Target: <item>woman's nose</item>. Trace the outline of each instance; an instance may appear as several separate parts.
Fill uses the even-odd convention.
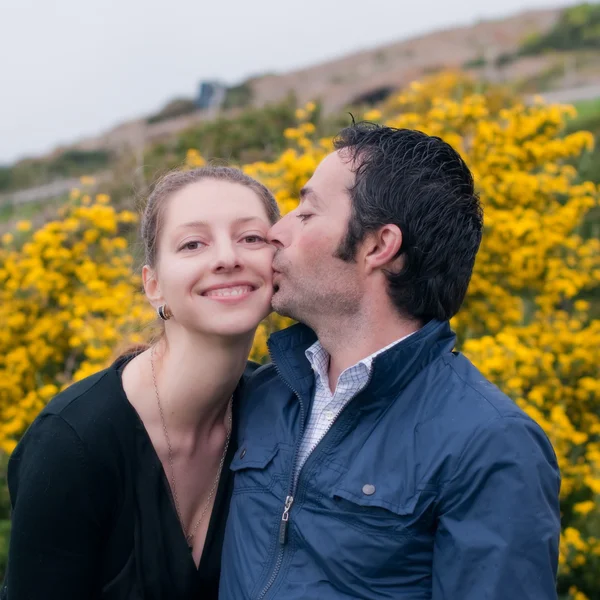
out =
[[[239,256],[234,247],[230,244],[224,244],[215,244],[215,259],[213,269],[216,272],[230,272],[241,268],[242,264]]]

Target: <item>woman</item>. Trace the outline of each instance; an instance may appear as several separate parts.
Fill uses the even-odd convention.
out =
[[[119,358],[111,367],[71,386],[53,399],[34,422],[11,457],[8,475],[13,510],[8,569],[2,595],[9,600],[170,599],[214,598],[217,594],[222,539],[231,483],[228,465],[234,452],[231,433],[236,424],[236,399],[250,367],[247,360],[257,325],[270,311],[273,248],[266,242],[266,232],[279,215],[273,195],[261,184],[233,168],[207,167],[185,172],[173,172],[159,182],[150,197],[141,223],[146,263],[141,274],[146,295],[164,322],[164,333],[157,343],[140,353]]]

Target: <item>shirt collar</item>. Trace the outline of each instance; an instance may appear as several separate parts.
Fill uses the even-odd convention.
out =
[[[305,350],[305,355],[314,371],[323,379],[328,378],[329,357],[328,353],[321,344],[318,340]],[[364,366],[369,374],[371,373],[374,358],[378,355],[389,349],[411,336],[416,332],[412,332],[407,335],[400,338],[359,361],[354,365],[344,370],[340,376],[340,380],[342,375],[351,369],[354,370],[360,365]]]

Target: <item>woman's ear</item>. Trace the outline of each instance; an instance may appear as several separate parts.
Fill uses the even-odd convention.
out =
[[[397,225],[387,224],[368,235],[366,240],[364,259],[367,273],[384,268],[392,270],[395,262],[402,247],[403,237],[400,229]]]
[[[142,278],[145,294],[155,309],[165,302],[164,301],[156,275],[156,271],[148,265],[144,265],[142,269]]]

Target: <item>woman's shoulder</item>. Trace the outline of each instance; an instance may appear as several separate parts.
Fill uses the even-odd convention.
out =
[[[132,436],[135,425],[134,415],[122,387],[119,371],[120,361],[116,361],[111,366],[70,385],[53,398],[40,413],[34,422],[48,421],[47,427],[58,419],[68,425],[91,453],[102,452],[115,448],[115,442],[119,445]]]
[[[87,409],[92,409],[98,404],[91,402],[98,396],[103,396],[111,392],[112,388],[116,387],[112,374],[113,367],[111,366],[73,383],[64,389],[54,397],[50,401],[42,411],[42,415],[48,414],[63,415],[70,412],[75,412]]]
[[[7,476],[13,507],[18,503],[22,507],[38,507],[34,498],[43,498],[46,510],[66,509],[76,522],[89,518],[97,522],[108,523],[115,508],[119,505],[127,478],[129,459],[121,440],[111,423],[119,420],[112,397],[118,395],[118,386],[112,381],[113,377],[109,368],[76,382],[55,396],[35,419],[21,438],[8,462]]]

